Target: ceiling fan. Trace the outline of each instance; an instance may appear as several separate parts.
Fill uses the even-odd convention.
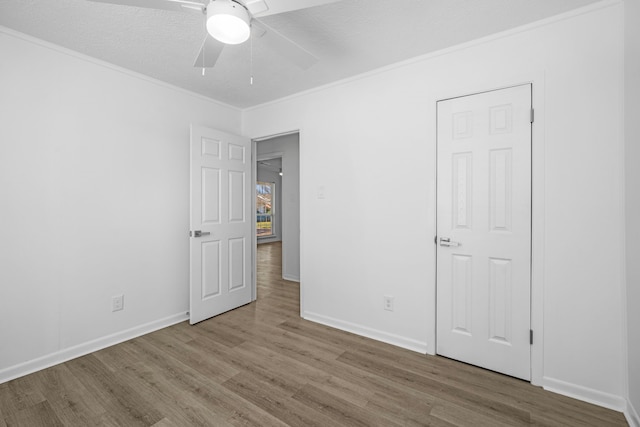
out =
[[[245,42],[253,32],[254,37],[259,37],[274,50],[302,69],[307,69],[318,61],[315,56],[257,18],[335,2],[341,0],[88,0],[95,2],[127,6],[175,11],[192,11],[203,14],[206,20],[207,35],[194,63],[194,67],[203,68],[209,68],[215,65],[226,44],[239,44]]]

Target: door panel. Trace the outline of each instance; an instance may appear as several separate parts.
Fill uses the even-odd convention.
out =
[[[512,283],[511,260],[491,258],[489,260],[489,291],[490,295],[489,304],[489,339],[495,342],[507,344],[511,343],[511,291]]]
[[[472,301],[472,280],[471,273],[472,257],[465,255],[452,255],[452,292],[453,296],[452,301],[453,319],[452,326],[452,330],[458,333],[469,334],[472,329],[471,325]]]
[[[235,291],[246,287],[245,274],[246,258],[245,260],[246,249],[245,251],[246,242],[245,238],[229,239],[229,291]]]
[[[472,174],[473,158],[472,153],[456,153],[452,155],[453,161],[453,207],[452,211],[453,217],[453,226],[457,229],[469,229],[472,223],[473,203],[472,194],[473,196]]]
[[[445,356],[528,380],[530,376],[530,347],[529,340],[530,318],[531,190],[531,85],[516,87],[438,102],[437,255],[437,353]]]
[[[509,232],[511,228],[511,209],[512,205],[511,192],[511,178],[512,174],[511,167],[511,149],[490,150],[490,205],[490,230],[494,232],[499,231]]]
[[[220,223],[220,206],[221,202],[220,185],[220,170],[215,168],[208,168],[204,167],[201,169],[202,177],[202,187],[201,191],[202,207],[202,223],[211,225]]]
[[[250,211],[252,202],[247,199],[251,193],[251,165],[247,153],[250,148],[250,140],[208,128],[191,126],[191,225],[192,235],[190,239],[190,323],[193,324],[250,302],[252,297],[251,278],[251,237],[252,227]],[[201,235],[196,235],[196,229]]]
[[[246,221],[245,212],[246,198],[247,194],[245,191],[245,184],[246,178],[244,172],[236,171],[229,171],[229,222],[242,223]]]
[[[221,254],[219,241],[201,242],[202,260],[202,290],[201,299],[203,300],[220,295],[221,284],[220,283],[220,263]]]

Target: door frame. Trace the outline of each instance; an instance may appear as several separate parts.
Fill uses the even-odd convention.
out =
[[[252,301],[257,300],[257,236],[255,232],[257,226],[256,215],[255,216],[256,208],[255,187],[257,180],[257,161],[277,157],[283,158],[284,152],[274,152],[259,156],[257,154],[257,143],[279,137],[294,134],[298,134],[299,155],[299,170],[302,171],[302,132],[299,128],[294,130],[285,131],[258,137],[251,137],[251,147],[253,182],[253,186],[254,190],[251,202],[252,204],[252,226],[253,230],[252,237]],[[302,313],[303,304],[302,267],[302,248],[303,234],[301,225],[300,230],[300,289],[300,313]],[[302,204],[300,204],[300,222],[302,225]],[[300,192],[302,192],[302,177],[300,172]],[[282,239],[284,239],[284,234],[282,230]],[[283,217],[282,222],[285,222]]]
[[[533,343],[531,347],[531,385],[543,386],[544,379],[544,310],[545,220],[545,108],[545,79],[544,70],[538,70],[526,75],[518,75],[485,85],[471,84],[462,81],[459,89],[441,91],[435,94],[433,104],[433,118],[434,122],[433,145],[434,154],[433,181],[435,189],[437,178],[437,103],[448,99],[466,96],[528,84],[532,84],[532,107],[535,113],[531,131],[531,274],[531,319],[530,324],[533,331]],[[437,288],[435,236],[437,228],[437,195],[434,190],[431,201],[435,209],[433,224],[434,236],[433,264],[434,268],[432,301],[431,302],[433,329],[430,334],[432,345],[428,347],[428,354],[436,355],[437,325],[437,313],[436,296]]]

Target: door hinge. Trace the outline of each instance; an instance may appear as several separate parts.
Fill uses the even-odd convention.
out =
[[[189,231],[189,237],[192,237],[193,234],[192,231]]]
[[[533,343],[533,330],[530,330],[530,345],[534,344]]]
[[[437,244],[437,236],[434,236],[434,244]]]
[[[532,107],[530,110],[530,123],[534,123],[534,110]]]

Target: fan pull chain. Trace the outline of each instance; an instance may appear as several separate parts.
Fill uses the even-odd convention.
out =
[[[253,85],[253,38],[251,33],[250,36],[250,85]]]
[[[205,75],[206,67],[205,69],[206,59],[206,39],[208,36],[208,31],[206,27],[206,18],[204,21],[205,39],[205,41],[202,48],[202,74],[203,78]],[[206,7],[203,11],[203,14],[204,12],[206,17]]]

